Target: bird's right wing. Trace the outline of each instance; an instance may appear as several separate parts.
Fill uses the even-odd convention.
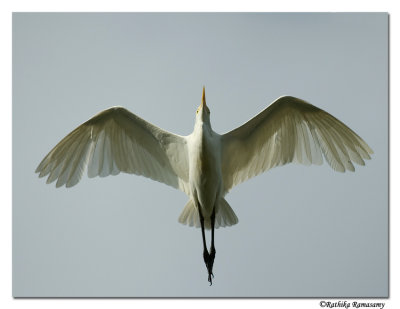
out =
[[[354,171],[353,162],[361,165],[365,164],[363,159],[370,159],[369,154],[373,153],[372,149],[352,130],[336,118],[324,111],[300,99],[288,96],[284,96],[278,99],[263,111],[246,123],[221,137],[222,149],[222,171],[225,193],[234,186],[271,168],[293,162],[309,165],[322,163],[322,154],[334,170],[343,172],[347,170]]]
[[[125,109],[121,107],[113,107],[98,114],[75,129],[57,144],[46,156],[39,165],[36,170],[40,178],[48,175],[47,184],[57,180],[56,187],[64,186],[71,187],[78,183],[86,169],[89,177],[115,175],[122,172],[141,175],[163,183],[188,193],[188,158],[186,138],[164,131]]]

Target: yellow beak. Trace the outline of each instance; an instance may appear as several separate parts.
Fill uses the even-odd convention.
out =
[[[204,108],[206,105],[206,101],[205,90],[205,86],[203,86],[202,99],[202,107]]]

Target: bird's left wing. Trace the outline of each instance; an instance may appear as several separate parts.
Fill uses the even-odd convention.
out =
[[[39,165],[36,170],[40,177],[48,175],[47,184],[57,180],[56,187],[64,186],[71,187],[78,183],[86,169],[89,177],[115,175],[121,172],[130,173],[144,176],[181,190],[188,193],[188,171],[187,146],[185,137],[176,135],[163,130],[121,107],[113,107],[101,112],[75,129],[57,144],[46,156]]]
[[[322,163],[322,154],[333,169],[342,172],[346,170],[354,171],[353,162],[364,166],[364,159],[370,159],[369,154],[373,153],[372,149],[352,130],[336,118],[324,111],[300,99],[288,96],[284,96],[278,99],[263,111],[243,125],[232,131],[221,136],[222,154],[222,171],[224,186],[224,192],[228,192],[232,187],[271,168],[293,162],[309,165]]]

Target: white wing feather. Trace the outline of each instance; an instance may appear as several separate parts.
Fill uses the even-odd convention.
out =
[[[64,186],[71,187],[78,183],[86,169],[89,177],[115,175],[122,172],[141,175],[163,183],[188,193],[188,157],[186,138],[165,131],[153,125],[125,109],[121,107],[113,107],[98,114],[78,127],[58,143],[41,162],[36,170],[40,177],[48,175],[47,184],[57,180],[56,187]]]
[[[369,154],[373,153],[372,149],[352,130],[336,118],[324,111],[300,99],[288,96],[284,96],[278,99],[263,111],[243,125],[232,131],[221,136],[222,150],[222,171],[225,193],[229,191],[232,187],[271,168],[293,162],[309,165],[314,164],[322,164],[322,154],[334,170],[342,172],[346,170],[354,171],[353,162],[364,166],[364,159],[370,159]]]

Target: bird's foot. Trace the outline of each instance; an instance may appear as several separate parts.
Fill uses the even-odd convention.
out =
[[[208,283],[209,281],[211,286],[212,284],[212,278],[214,278],[213,272],[212,272],[215,256],[216,252],[214,247],[212,247],[208,258],[208,262],[206,263],[208,272]]]
[[[215,256],[216,252],[214,247],[212,247],[210,253],[209,253],[207,249],[204,249],[203,253],[203,257],[205,264],[207,268],[208,274],[208,283],[209,281],[211,286],[212,284],[212,278],[214,278],[213,272],[212,272]]]
[[[209,269],[208,282],[209,282],[211,287],[212,283],[212,278],[214,278],[214,276],[211,270],[211,273]]]

